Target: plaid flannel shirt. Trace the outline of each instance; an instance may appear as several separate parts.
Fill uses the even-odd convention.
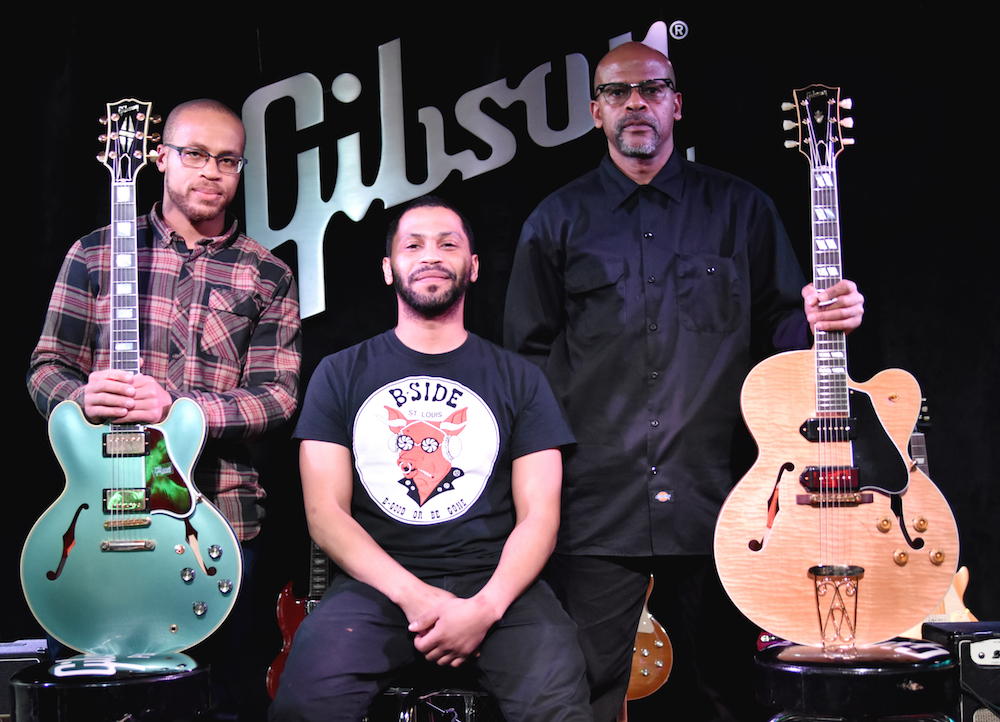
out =
[[[155,378],[174,399],[186,397],[197,401],[206,414],[209,437],[194,474],[194,484],[220,508],[242,542],[258,534],[263,510],[258,502],[265,496],[245,442],[289,419],[296,408],[301,356],[299,306],[291,269],[259,244],[238,232],[235,218],[225,235],[200,241],[192,250],[166,225],[157,206],[137,223],[140,298],[139,303],[142,373]],[[104,227],[76,242],[68,253],[54,287],[41,337],[29,361],[28,389],[39,411],[46,417],[57,404],[67,399],[80,403],[89,373],[110,365],[109,317],[110,227]]]

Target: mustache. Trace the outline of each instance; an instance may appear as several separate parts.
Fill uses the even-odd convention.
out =
[[[428,272],[442,273],[446,275],[450,281],[457,281],[457,275],[452,270],[444,268],[427,265],[414,269],[408,277],[408,281],[412,283],[423,273]]]
[[[659,125],[655,116],[650,113],[642,112],[631,112],[621,117],[616,123],[615,129],[617,134],[621,134],[627,125],[634,123],[642,123],[649,126],[654,132],[658,133],[659,129]]]

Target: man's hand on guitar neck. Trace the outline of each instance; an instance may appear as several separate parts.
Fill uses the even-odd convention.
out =
[[[811,282],[802,289],[802,294],[806,316],[814,335],[817,331],[843,331],[847,333],[860,326],[864,312],[864,296],[858,291],[855,282],[844,279],[829,288],[817,291]]]
[[[107,369],[90,373],[84,392],[83,410],[89,420],[99,423],[109,422],[120,423],[158,423],[165,419],[173,402],[172,398],[154,378],[138,373]]]

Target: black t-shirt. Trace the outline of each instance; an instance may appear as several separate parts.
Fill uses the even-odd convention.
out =
[[[419,577],[494,569],[516,518],[510,487],[512,459],[574,442],[544,375],[534,365],[472,334],[460,348],[444,354],[426,355],[405,347],[391,331],[323,359],[310,381],[294,437],[342,444],[352,450],[354,469],[352,514],[385,551]]]

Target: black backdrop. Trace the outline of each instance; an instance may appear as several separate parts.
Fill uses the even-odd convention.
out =
[[[188,6],[127,14],[111,7],[56,12],[38,3],[9,5],[7,114],[16,130],[7,140],[8,188],[10,310],[18,320],[7,369],[13,369],[7,438],[9,476],[0,565],[3,594],[0,639],[5,641],[41,635],[18,593],[17,558],[30,524],[59,493],[63,477],[49,449],[44,424],[22,389],[23,370],[40,329],[48,294],[64,253],[74,239],[108,221],[108,175],[94,160],[104,103],[128,96],[151,100],[160,113],[191,97],[217,97],[238,111],[256,89],[302,72],[314,73],[326,88],[342,72],[352,72],[374,88],[378,46],[401,40],[409,175],[419,182],[423,152],[415,109],[432,104],[443,111],[450,154],[470,146],[482,159],[489,149],[456,124],[451,110],[462,93],[504,77],[515,87],[534,67],[552,61],[550,124],[565,122],[564,55],[581,52],[594,67],[612,37],[631,32],[640,39],[654,20],[685,20],[689,35],[670,44],[685,102],[678,147],[694,148],[698,160],[745,177],[773,196],[803,262],[808,252],[808,187],[805,160],[783,147],[780,104],[796,88],[815,83],[838,85],[854,100],[857,144],[839,156],[845,270],[867,297],[865,325],[851,337],[851,375],[862,381],[884,367],[901,366],[915,375],[929,401],[933,423],[927,439],[932,477],[953,506],[972,579],[965,602],[980,619],[1000,619],[1000,585],[990,562],[1000,546],[996,483],[998,385],[994,373],[998,351],[995,230],[987,226],[986,194],[998,185],[989,172],[992,151],[984,18],[918,3],[896,12],[856,8],[850,18],[789,5],[785,13],[705,10],[707,4],[677,1],[613,20],[604,12],[558,13],[533,8],[485,7],[476,22],[449,16],[445,8],[424,14],[365,5],[347,9],[267,8],[235,18],[191,16]],[[551,149],[534,145],[526,133],[523,106],[485,109],[516,134],[517,154],[507,165],[465,181],[455,172],[435,191],[465,209],[475,227],[483,273],[468,302],[468,324],[482,336],[499,341],[503,298],[519,225],[543,196],[594,166],[604,151],[604,137],[595,132]],[[388,214],[377,201],[361,222],[336,215],[326,228],[326,311],[304,320],[304,379],[323,356],[393,325],[394,303],[378,272]],[[371,183],[379,165],[378,105],[371,96],[335,114],[327,97],[327,123],[305,132],[290,131],[290,106],[279,101],[269,113],[271,217],[288,219],[295,207],[294,153],[319,144],[323,158],[323,193],[334,191],[337,138],[360,131],[365,181]],[[276,591],[293,576],[304,590],[307,550],[294,455],[287,430],[261,445],[268,491],[270,548],[259,596],[262,658],[272,656],[281,644],[270,611]],[[160,181],[154,169],[139,175],[141,208],[160,198]],[[296,246],[286,242],[277,252],[297,268]],[[245,218],[242,190],[232,208]]]

